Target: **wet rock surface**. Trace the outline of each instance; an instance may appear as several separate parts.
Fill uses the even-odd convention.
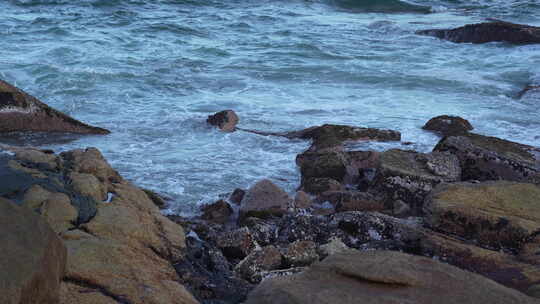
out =
[[[457,116],[441,115],[443,116],[438,116],[431,119],[422,127],[423,129],[437,132],[444,136],[466,134],[468,131],[473,130],[473,127],[467,120]]]
[[[105,129],[91,126],[83,123],[75,119],[48,106],[36,98],[13,86],[6,82],[0,80],[0,133],[22,131],[65,132],[87,134],[107,134],[111,132]]]
[[[209,116],[207,117],[207,123],[211,125],[216,127],[225,132],[232,132],[236,130],[236,126],[239,122],[239,118],[235,112],[231,110],[225,110]]]
[[[540,27],[518,24],[496,20],[495,21],[468,25],[452,29],[431,29],[418,31],[416,34],[432,36],[442,39],[458,43],[476,43],[499,42],[506,42],[514,44],[523,44],[540,43]]]
[[[445,137],[435,146],[434,151],[443,152],[448,152],[458,157],[462,169],[461,176],[462,180],[476,180],[480,181],[493,180],[504,180],[540,183],[540,149],[498,138],[470,133],[466,135]]]

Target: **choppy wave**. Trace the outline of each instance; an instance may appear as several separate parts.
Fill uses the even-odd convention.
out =
[[[172,212],[189,212],[195,210],[198,202],[214,200],[237,187],[247,187],[260,178],[270,178],[292,193],[298,184],[299,174],[294,161],[295,155],[307,147],[308,143],[239,132],[224,134],[206,126],[205,117],[213,112],[231,108],[238,112],[243,128],[273,131],[288,131],[326,123],[337,123],[395,129],[402,132],[404,141],[414,142],[412,149],[430,151],[439,138],[419,128],[431,117],[442,114],[459,115],[470,120],[477,132],[540,146],[539,94],[529,94],[520,99],[515,97],[527,84],[540,83],[540,45],[512,46],[497,43],[481,45],[458,44],[413,34],[419,29],[458,26],[491,17],[540,25],[540,3],[535,0],[355,0],[79,0],[0,0],[0,31],[3,41],[0,63],[0,77],[17,85],[51,105],[81,120],[113,130],[109,136],[58,138],[56,143],[44,144],[45,136],[22,136],[26,141],[58,150],[94,146],[102,150],[109,161],[127,178],[143,186],[167,194],[175,199]],[[352,148],[382,150],[401,145],[363,143]],[[22,138],[16,136],[2,139],[12,144]]]

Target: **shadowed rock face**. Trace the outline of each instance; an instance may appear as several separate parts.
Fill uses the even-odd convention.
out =
[[[447,40],[458,43],[476,43],[499,42],[508,42],[514,44],[519,44],[540,43],[540,27],[531,26],[511,23],[497,20],[498,21],[475,24],[471,24],[453,29],[433,29],[417,31],[417,34],[423,35],[434,36],[438,38]]]
[[[107,134],[111,132],[105,129],[91,126],[83,123],[46,105],[34,97],[15,87],[1,80],[0,81],[0,133],[20,131],[66,132],[84,134]]]

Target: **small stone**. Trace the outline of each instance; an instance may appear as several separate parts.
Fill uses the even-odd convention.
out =
[[[286,251],[284,254],[284,258],[286,262],[289,266],[294,267],[307,266],[318,260],[319,258],[316,248],[316,244],[312,241],[296,241],[288,246]]]
[[[261,281],[263,272],[278,269],[282,266],[282,256],[280,252],[276,247],[272,246],[267,246],[261,249],[253,251],[235,267],[235,271],[240,274],[240,276],[249,281],[253,283],[258,283]]]
[[[216,244],[220,249],[223,253],[224,256],[230,260],[238,259],[242,259],[246,257],[250,252],[258,246],[252,236],[250,230],[246,227],[245,227],[232,231],[226,232],[219,234],[216,238]]]
[[[208,116],[207,123],[217,127],[221,130],[225,132],[232,132],[236,130],[236,126],[239,121],[237,114],[232,110],[225,110],[212,115]]]
[[[338,238],[336,237],[332,237],[329,242],[319,247],[319,253],[321,257],[324,257],[338,253],[347,251],[350,248],[345,244]]]

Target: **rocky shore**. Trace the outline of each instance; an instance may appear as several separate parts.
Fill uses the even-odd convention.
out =
[[[60,153],[36,148],[0,145],[0,240],[5,260],[0,265],[0,288],[6,303],[123,303],[310,303],[410,303],[540,303],[540,148],[471,132],[474,127],[464,118],[445,115],[430,119],[423,128],[440,135],[440,140],[429,154],[407,149],[399,131],[353,126],[326,124],[301,130],[279,133],[239,128],[240,117],[231,109],[208,116],[207,123],[225,132],[244,132],[309,141],[311,146],[295,158],[302,179],[295,194],[288,193],[267,179],[258,180],[242,189],[231,189],[229,197],[201,207],[200,214],[192,217],[165,216],[159,211],[165,204],[159,194],[139,187],[124,179],[95,148],[79,149]],[[0,132],[66,132],[88,134],[108,134],[108,130],[87,125],[55,110],[10,84],[0,81]],[[496,21],[448,30],[427,30],[418,33],[458,42],[506,41],[519,44],[540,42],[538,28]],[[400,142],[403,149],[391,149],[383,152],[348,149],[348,143],[360,141]],[[492,32],[505,32],[508,36],[492,36]]]

